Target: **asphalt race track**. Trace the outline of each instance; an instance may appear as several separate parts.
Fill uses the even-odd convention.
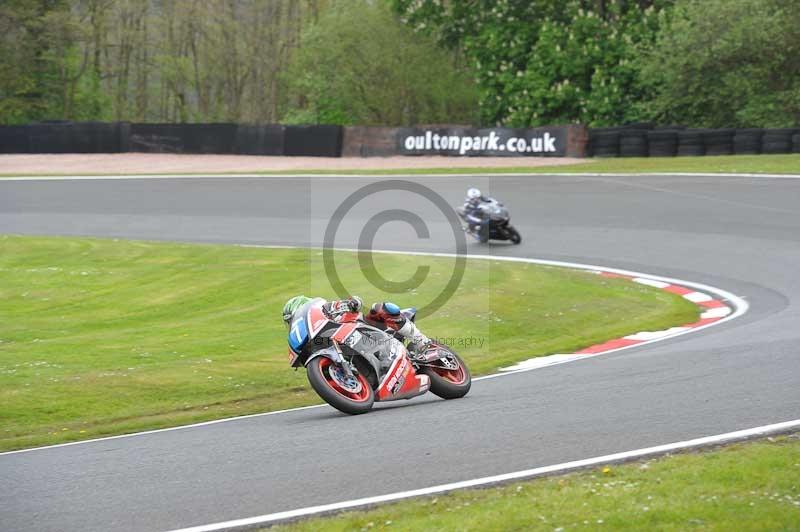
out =
[[[684,440],[800,418],[800,179],[733,177],[622,177],[519,176],[487,178],[441,177],[408,179],[426,184],[452,204],[458,204],[470,183],[507,202],[524,240],[520,246],[468,244],[471,252],[571,261],[620,268],[704,283],[730,291],[751,303],[749,312],[736,320],[673,340],[568,364],[476,382],[466,399],[446,402],[427,395],[412,401],[379,405],[368,415],[347,417],[327,406],[190,428],[0,456],[0,529],[12,531],[168,530],[431,486]],[[247,178],[0,181],[0,233],[114,236],[125,238],[283,245],[318,245],[332,211],[350,192],[376,178]],[[430,238],[419,238],[409,226],[393,221],[379,230],[375,248],[453,252],[453,236],[441,214],[424,199],[401,192],[375,194],[367,208],[353,208],[343,221],[335,245],[354,248],[361,226],[380,209],[412,208],[430,223]],[[265,356],[284,356],[284,346],[270,346]]]

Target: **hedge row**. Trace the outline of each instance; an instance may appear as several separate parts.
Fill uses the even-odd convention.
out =
[[[649,157],[689,156],[747,154],[767,154],[800,153],[800,128],[776,129],[690,129],[680,126],[664,126],[654,127],[650,124],[633,124],[626,126],[590,129],[587,155],[598,157]]]
[[[115,153],[128,152],[218,154],[317,156],[337,157],[342,154],[342,127],[323,125],[317,126],[241,125],[228,123],[210,124],[163,124],[99,123],[93,122],[85,123],[56,122],[14,126],[0,126],[0,153]]]

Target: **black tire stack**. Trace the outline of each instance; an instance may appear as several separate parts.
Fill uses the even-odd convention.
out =
[[[614,128],[599,129],[591,130],[589,140],[590,154],[595,157],[618,157],[620,149],[620,131]]]
[[[761,153],[762,138],[764,131],[763,129],[736,129],[733,140],[734,153],[738,155],[741,154],[757,154]]]
[[[648,157],[648,131],[643,129],[629,129],[621,132],[619,137],[620,141],[619,155],[622,157]]]
[[[671,157],[677,155],[678,143],[678,130],[658,129],[652,131],[648,131],[647,135],[648,139],[648,153],[650,157]]]
[[[698,129],[689,129],[678,132],[678,145],[677,156],[701,156],[705,155],[704,130]]]
[[[795,129],[782,128],[784,129],[765,129],[762,141],[762,153],[767,154],[780,154],[791,153],[793,148],[793,135],[798,131]]]
[[[734,154],[734,149],[733,142],[735,131],[734,129],[715,129],[713,130],[706,130],[703,134],[703,139],[705,147],[705,155],[709,156],[730,155]]]
[[[589,129],[588,156],[601,157],[662,157],[683,156],[720,156],[724,155],[800,153],[800,128],[763,129],[759,128],[727,129],[690,129],[677,125],[654,126],[649,123],[637,123],[623,126]]]

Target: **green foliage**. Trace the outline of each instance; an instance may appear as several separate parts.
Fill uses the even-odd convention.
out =
[[[108,118],[108,97],[100,86],[98,76],[87,72],[88,49],[81,45],[86,36],[80,19],[63,0],[40,0],[31,3],[15,0],[0,6],[0,123],[14,124],[50,119],[96,120]]]
[[[282,118],[286,122],[380,125],[400,125],[443,122],[470,123],[474,121],[477,96],[472,81],[455,63],[455,55],[437,48],[433,39],[416,34],[397,19],[383,2],[352,1],[337,4],[325,12],[316,23],[306,29],[285,77],[293,97]]]
[[[800,3],[780,0],[680,0],[654,45],[644,49],[640,62],[644,87],[653,94],[652,101],[645,101],[641,106],[645,114],[657,120],[710,127],[739,127],[743,126],[788,127],[800,124]]]
[[[45,30],[44,17],[51,7],[49,2],[27,2],[23,0],[10,0],[0,4],[0,123],[22,123],[37,119],[45,113],[49,105],[48,100],[52,91],[48,81],[53,69],[51,64],[43,58],[48,48],[47,40],[42,36]]]
[[[260,0],[125,0],[3,0],[0,4],[0,123],[13,124],[49,119],[181,122],[276,122],[396,125],[418,123],[462,123],[521,126],[576,122],[598,127],[642,120],[710,127],[745,126],[781,127],[800,124],[800,2],[783,0]]]
[[[634,61],[638,43],[653,42],[660,21],[658,13],[671,3],[667,0],[635,2],[595,2],[582,0],[478,1],[455,0],[447,3],[431,0],[395,0],[393,4],[412,28],[433,34],[445,45],[462,47],[474,70],[481,93],[481,118],[484,123],[523,126],[572,122],[605,125],[635,120],[639,117],[632,105],[641,98]]]

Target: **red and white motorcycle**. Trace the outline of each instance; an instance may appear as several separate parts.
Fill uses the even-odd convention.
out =
[[[338,410],[348,414],[361,414],[370,410],[375,401],[387,401],[412,398],[428,391],[445,399],[462,398],[470,389],[472,376],[461,358],[447,346],[434,342],[419,353],[413,344],[407,346],[393,330],[381,328],[381,324],[367,322],[359,313],[346,313],[334,320],[328,317],[322,308],[326,300],[317,297],[299,309],[291,323],[288,337],[290,366],[297,368],[305,366],[309,382],[322,399]],[[405,318],[414,321],[416,309],[402,309]]]

